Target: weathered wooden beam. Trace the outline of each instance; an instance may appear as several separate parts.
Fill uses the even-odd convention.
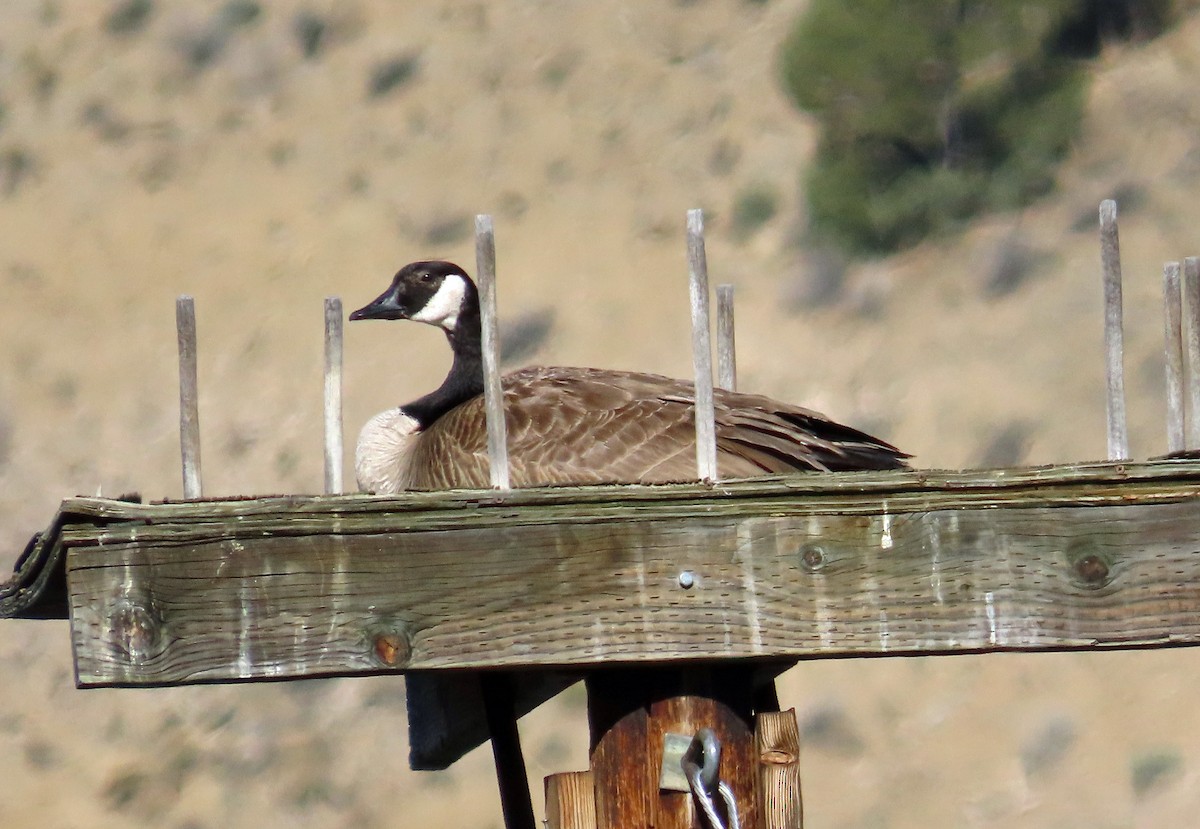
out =
[[[79,498],[63,509],[86,520],[63,528],[78,683],[82,685],[155,684],[451,668],[568,666],[747,658],[762,660],[831,656],[1200,644],[1200,464],[1171,462],[986,473],[889,473],[807,476],[699,487],[618,487],[519,491],[522,499],[498,499],[483,492],[389,499],[362,497],[275,499],[268,506],[245,500],[153,507]]]

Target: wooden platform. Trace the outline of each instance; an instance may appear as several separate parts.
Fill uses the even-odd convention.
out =
[[[746,658],[769,660],[830,656],[1195,644],[1200,635],[1200,463],[1190,461],[954,473],[924,472],[812,475],[705,486],[613,487],[423,494],[394,497],[282,497],[142,505],[94,498],[70,498],[0,595],[5,615],[48,615],[57,596],[67,595],[78,685],[140,685],[454,668],[586,667],[603,664]]]

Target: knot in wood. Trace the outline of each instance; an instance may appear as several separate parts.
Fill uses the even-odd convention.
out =
[[[411,657],[411,646],[406,635],[402,632],[388,631],[379,633],[374,636],[373,645],[374,654],[378,662],[386,667],[393,668],[403,667],[407,665]]]
[[[803,567],[810,572],[816,572],[820,570],[825,566],[827,558],[825,550],[819,545],[810,543],[802,546],[800,550],[800,557]]]
[[[110,640],[117,649],[125,654],[131,662],[142,662],[156,655],[160,650],[162,624],[151,610],[141,603],[125,600],[117,603],[109,619],[110,631]]]
[[[1107,586],[1112,580],[1112,562],[1097,545],[1093,539],[1082,538],[1071,541],[1066,550],[1066,554],[1072,579],[1079,586],[1089,589],[1097,589]]]
[[[1108,582],[1110,570],[1107,562],[1100,556],[1096,554],[1089,554],[1078,559],[1075,563],[1074,567],[1076,574],[1082,582],[1088,586],[1098,587]]]
[[[791,765],[797,762],[798,758],[794,753],[778,749],[766,749],[761,754],[760,759],[763,764],[774,765]]]

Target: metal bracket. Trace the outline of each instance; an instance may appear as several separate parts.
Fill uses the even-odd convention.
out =
[[[712,793],[717,790],[721,747],[720,742],[711,728],[700,728],[694,737],[668,732],[664,736],[663,753],[659,785],[660,790],[687,792],[692,791],[687,772],[688,766],[697,771],[705,791]]]
[[[663,750],[659,786],[660,790],[679,792],[689,792],[690,788],[682,767],[682,759],[692,741],[692,737],[675,733],[665,733],[664,737]]]

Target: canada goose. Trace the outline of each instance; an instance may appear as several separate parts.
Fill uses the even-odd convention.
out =
[[[528,367],[502,378],[511,480],[514,486],[607,482],[654,483],[696,480],[693,384],[656,375],[588,368]],[[387,495],[405,490],[485,487],[489,484],[483,385],[479,300],[476,287],[462,268],[445,261],[419,261],[399,269],[387,290],[371,303],[351,313],[350,319],[409,319],[438,326],[445,332],[454,354],[451,368],[440,388],[412,402],[376,415],[363,427],[356,449],[356,471],[360,489]],[[816,413],[762,396],[715,390],[718,471],[722,478],[800,471],[906,468],[907,455],[885,442]]]

